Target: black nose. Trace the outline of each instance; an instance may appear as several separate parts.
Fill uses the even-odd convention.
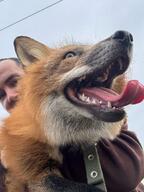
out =
[[[121,41],[121,42],[129,44],[133,42],[133,38],[132,34],[126,31],[117,31],[113,34],[112,39],[115,39]]]

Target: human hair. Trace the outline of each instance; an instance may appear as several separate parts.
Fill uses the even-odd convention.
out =
[[[18,67],[22,67],[22,65],[18,58],[14,57],[9,57],[11,58],[4,58],[0,59],[0,62],[7,60],[11,60],[15,62]]]

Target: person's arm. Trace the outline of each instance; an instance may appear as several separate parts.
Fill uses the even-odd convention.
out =
[[[142,148],[136,136],[133,132],[127,130],[127,126],[123,127],[121,132],[119,136],[117,136],[115,140],[112,141],[103,139],[98,143],[98,151],[104,176],[106,184],[108,191],[113,192],[128,192],[137,187],[137,186],[141,181],[144,176],[144,153]]]

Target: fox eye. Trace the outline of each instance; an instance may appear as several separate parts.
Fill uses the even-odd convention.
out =
[[[76,56],[76,53],[72,51],[69,52],[68,52],[64,55],[64,59],[70,58]]]

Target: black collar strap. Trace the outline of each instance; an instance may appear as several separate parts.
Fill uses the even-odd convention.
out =
[[[83,151],[85,166],[87,178],[87,183],[90,184],[96,185],[96,187],[104,192],[108,192],[107,191],[103,175],[99,158],[96,146],[96,143],[95,145],[87,147],[86,149],[86,147],[82,149]]]

